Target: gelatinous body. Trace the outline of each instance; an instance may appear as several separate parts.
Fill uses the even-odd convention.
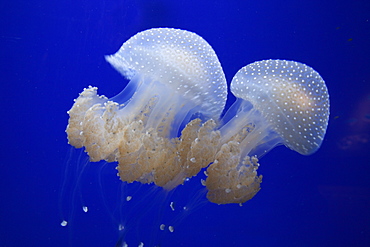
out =
[[[225,105],[227,90],[225,77],[217,57],[210,45],[199,36],[193,33],[177,29],[157,28],[139,33],[127,41],[116,54],[106,57],[107,61],[123,75],[131,80],[128,85],[119,95],[109,99],[104,96],[98,96],[96,87],[91,87],[84,89],[69,112],[70,118],[67,130],[69,143],[77,148],[84,147],[90,157],[91,161],[105,160],[109,162],[118,161],[118,169],[121,179],[128,182],[139,181],[143,183],[154,183],[159,186],[171,189],[182,183],[185,178],[196,175],[202,167],[207,166],[212,160],[202,158],[197,149],[199,145],[198,140],[206,140],[212,137],[201,135],[208,135],[209,129],[213,129]],[[181,125],[185,125],[180,137],[177,136]],[[200,117],[189,122],[195,113]]]
[[[259,191],[262,177],[257,175],[258,164],[256,157],[260,158],[277,145],[282,144],[295,151],[305,155],[313,154],[320,146],[326,131],[329,115],[329,95],[324,81],[316,71],[304,64],[292,61],[278,60],[263,60],[248,65],[239,70],[231,82],[231,91],[238,98],[224,118],[225,124],[219,129],[224,152],[218,153],[220,157],[216,157],[216,161],[208,169],[210,175],[205,182],[209,191],[207,196],[210,201],[218,203],[242,203],[251,198]]]

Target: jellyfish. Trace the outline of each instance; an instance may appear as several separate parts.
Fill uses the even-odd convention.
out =
[[[317,72],[307,65],[298,62],[282,60],[263,60],[247,65],[238,71],[231,82],[231,91],[237,98],[236,102],[230,108],[223,118],[224,124],[219,128],[220,136],[219,143],[220,147],[215,155],[215,159],[206,171],[208,176],[205,184],[208,190],[207,197],[210,201],[218,204],[237,203],[243,203],[252,198],[259,191],[262,180],[262,175],[257,175],[258,163],[260,158],[276,146],[281,144],[303,155],[309,155],[317,151],[323,140],[328,123],[329,113],[329,97],[327,88],[323,79]]]
[[[153,28],[137,34],[124,43],[117,53],[105,57],[108,62],[129,81],[121,93],[111,98],[98,95],[96,87],[89,86],[83,90],[68,113],[70,117],[66,131],[69,143],[76,148],[84,148],[92,162],[103,160],[110,162],[118,162],[118,173],[122,181],[130,183],[136,181],[143,183],[152,183],[169,190],[184,182],[186,178],[194,176],[211,162],[218,145],[217,139],[220,135],[214,131],[225,105],[227,93],[226,79],[219,61],[213,49],[203,38],[192,32],[170,28]],[[210,156],[200,152],[198,147],[206,140],[211,140],[203,151],[210,150]]]

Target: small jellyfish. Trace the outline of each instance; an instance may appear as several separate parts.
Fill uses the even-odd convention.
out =
[[[77,148],[85,147],[91,161],[105,160],[109,162],[118,161],[118,172],[121,180],[128,182],[138,181],[142,183],[153,183],[167,189],[171,189],[182,183],[188,177],[196,175],[201,169],[209,164],[210,160],[195,159],[192,150],[197,147],[195,140],[215,127],[225,105],[227,93],[226,80],[219,61],[212,47],[201,37],[191,32],[178,29],[166,28],[155,28],[138,33],[123,44],[117,53],[106,57],[107,61],[119,72],[130,81],[120,94],[109,99],[104,96],[98,96],[96,87],[88,87],[81,93],[68,113],[70,117],[67,131],[69,143]]]
[[[211,201],[219,204],[234,203],[243,203],[253,197],[260,189],[262,177],[257,175],[257,170],[259,166],[258,160],[270,150],[276,146],[281,144],[303,155],[309,155],[318,150],[325,135],[329,116],[329,97],[327,88],[324,81],[316,71],[304,64],[292,61],[278,60],[265,60],[252,63],[239,70],[231,82],[231,91],[238,98],[223,118],[225,124],[219,129],[221,137],[220,142],[221,147],[215,156],[215,160],[207,170],[206,186],[208,190],[207,198]]]

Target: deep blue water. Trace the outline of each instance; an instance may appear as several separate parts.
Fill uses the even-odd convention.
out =
[[[218,1],[124,0],[25,1],[16,0],[0,2],[1,82],[2,89],[1,99],[0,238],[0,246],[115,246],[117,241],[127,241],[131,247],[143,241],[146,247],[156,243],[162,246],[370,246],[370,2],[365,0],[309,0]],[[87,164],[79,180],[78,175],[86,161],[84,152],[74,151],[67,143],[65,131],[68,119],[67,111],[83,88],[92,85],[99,87],[99,92],[111,97],[120,92],[127,82],[104,60],[104,55],[115,53],[123,42],[138,32],[153,27],[174,27],[196,32],[210,43],[216,52],[229,82],[240,68],[254,61],[272,58],[295,60],[308,64],[320,73],[327,83],[331,102],[331,114],[326,137],[320,150],[312,156],[302,156],[280,146],[262,158],[260,171],[264,177],[261,191],[242,207],[234,205],[219,206],[207,202],[198,177],[168,195],[152,186],[124,185],[116,176],[113,164]],[[162,222],[174,225],[175,232],[157,230]],[[129,230],[122,236],[117,229],[118,223],[123,223]],[[123,199],[127,195],[135,195],[131,205]],[[173,213],[169,206],[170,200],[178,202]],[[67,227],[60,226],[61,220],[67,217],[69,222]],[[185,205],[190,209],[186,213],[180,208]],[[89,212],[83,213],[82,206],[88,206]]]

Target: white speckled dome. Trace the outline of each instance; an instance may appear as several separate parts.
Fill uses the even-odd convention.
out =
[[[302,154],[307,155],[316,151],[320,146],[325,135],[328,122],[329,112],[329,97],[327,88],[323,79],[316,71],[304,64],[292,61],[278,60],[263,60],[248,65],[239,70],[233,79],[231,85],[231,91],[237,97],[249,101],[253,104],[254,108],[258,109],[275,130],[283,139],[286,146]]]
[[[194,33],[184,30],[168,28],[154,28],[139,33],[132,37],[122,45],[118,52],[113,55],[106,56],[106,60],[123,75],[130,80],[137,73],[146,78],[166,84],[176,92],[193,101],[206,113],[211,117],[218,118],[225,106],[227,94],[227,86],[225,77],[219,61],[212,47],[201,37]]]

